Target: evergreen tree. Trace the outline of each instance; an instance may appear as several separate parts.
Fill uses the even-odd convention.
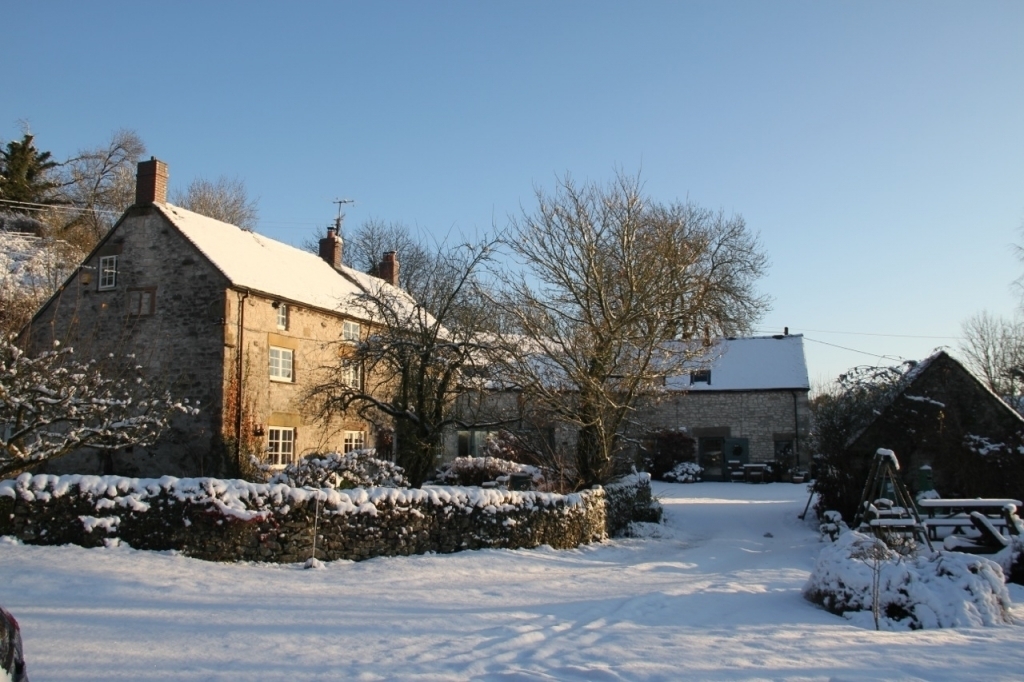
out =
[[[51,157],[51,152],[41,152],[34,146],[34,136],[26,133],[21,141],[12,140],[0,152],[0,198],[8,202],[19,202],[43,204],[54,203],[53,192],[60,184],[51,178],[49,172],[58,165]],[[27,207],[16,204],[7,204],[8,210],[26,212]]]

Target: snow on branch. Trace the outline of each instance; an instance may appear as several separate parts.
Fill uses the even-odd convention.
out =
[[[28,355],[7,339],[0,342],[0,476],[5,476],[44,461],[57,458],[82,447],[110,449],[152,444],[174,414],[195,414],[198,410],[184,401],[174,400],[168,393],[158,394],[144,379],[138,366],[113,374],[102,371],[94,360],[81,362],[73,358],[73,349],[58,347],[35,356]]]

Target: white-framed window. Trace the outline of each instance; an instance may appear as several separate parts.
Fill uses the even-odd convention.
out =
[[[344,434],[343,453],[347,453],[351,451],[365,449],[366,445],[365,431],[345,431]]]
[[[289,310],[287,305],[283,303],[279,303],[276,309],[276,320],[277,328],[281,330],[288,330],[289,314]]]
[[[151,289],[128,289],[128,315],[139,316],[148,316],[153,314],[155,310],[155,290]]]
[[[274,466],[285,466],[294,463],[295,443],[295,429],[291,427],[268,427],[268,463]]]
[[[360,340],[361,330],[361,326],[359,323],[350,321],[344,321],[342,333],[342,337],[344,341],[357,342]]]
[[[116,287],[117,273],[117,255],[101,256],[99,262],[99,271],[98,290],[108,290]]]
[[[341,370],[341,380],[344,385],[353,388],[359,389],[362,384],[362,378],[361,365],[356,361],[343,363]]]
[[[270,346],[269,366],[270,380],[292,382],[294,379],[294,351],[290,349],[281,348]]]

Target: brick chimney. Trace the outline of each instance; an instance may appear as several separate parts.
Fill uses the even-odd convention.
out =
[[[166,163],[152,157],[147,161],[139,162],[137,168],[136,205],[146,205],[154,203],[166,203],[167,197],[168,168]]]
[[[396,287],[398,286],[399,276],[399,264],[396,251],[389,251],[384,253],[382,260],[378,268],[378,274],[379,278]]]
[[[326,262],[334,268],[339,270],[342,266],[343,248],[343,241],[337,233],[334,227],[327,227],[327,236],[319,240],[319,256]]]

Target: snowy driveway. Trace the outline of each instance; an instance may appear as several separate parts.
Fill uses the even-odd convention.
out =
[[[1001,680],[1023,678],[1024,626],[882,634],[858,628],[802,600],[801,591],[819,546],[813,523],[796,519],[807,499],[804,485],[654,484],[668,521],[651,538],[619,540],[576,550],[498,550],[333,563],[324,570],[302,570],[299,566],[212,564],[169,553],[137,552],[128,548],[32,547],[0,539],[0,601],[21,620],[31,680],[464,680]],[[1012,586],[1014,601],[1024,601],[1024,589]]]

